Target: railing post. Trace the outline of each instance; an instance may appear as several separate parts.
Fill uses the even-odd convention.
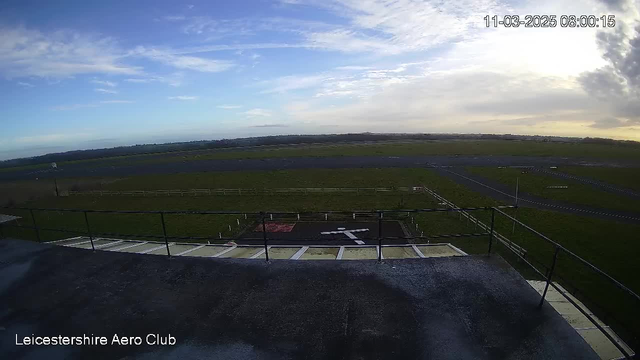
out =
[[[33,209],[29,209],[33,224],[33,226],[36,232],[36,235],[38,242],[41,242],[41,239],[39,229],[37,226],[35,218],[33,211]]]
[[[262,217],[262,224],[263,236],[265,253],[265,257],[267,262],[269,261],[268,248],[268,244],[265,220],[265,216],[264,212],[261,213]]]
[[[172,257],[171,256],[169,248],[167,235],[164,217],[164,213],[162,212],[160,212],[162,225],[163,233],[164,238],[167,251],[168,257]]]
[[[488,254],[490,254],[491,253],[492,243],[494,231],[495,213],[495,208],[492,208],[491,223],[489,237],[489,241]]]
[[[542,307],[551,281],[552,276],[556,263],[560,248],[561,247],[556,247],[556,251],[555,251],[552,263],[548,273],[545,288],[542,295],[540,302],[538,306],[540,308]]]
[[[382,243],[382,212],[378,212],[378,261],[381,262],[382,254],[382,247],[381,249]]]
[[[94,245],[92,233],[90,227],[88,220],[87,212],[85,211],[83,211],[86,225],[87,231],[88,234],[91,242],[93,252],[94,250],[95,252],[95,247]]]

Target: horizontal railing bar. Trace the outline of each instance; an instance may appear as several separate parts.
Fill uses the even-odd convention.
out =
[[[435,208],[413,209],[377,210],[371,210],[365,211],[361,210],[355,211],[324,211],[302,212],[291,212],[273,211],[263,212],[241,211],[206,211],[184,210],[164,210],[160,211],[146,210],[104,210],[82,209],[46,208],[4,207],[0,208],[14,210],[54,211],[63,212],[111,213],[124,214],[157,214],[161,213],[168,214],[190,214],[213,215],[254,215],[258,216],[263,215],[286,215],[337,214],[368,214],[391,213],[410,213],[433,212],[456,212],[465,211],[492,210],[491,206],[481,207],[459,208]],[[515,206],[501,206],[497,209],[511,208],[515,208]]]

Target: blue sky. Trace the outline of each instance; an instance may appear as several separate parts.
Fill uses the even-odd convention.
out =
[[[293,133],[396,132],[470,132],[540,134],[570,136],[600,136],[640,140],[640,85],[638,23],[638,0],[534,1],[463,0],[457,1],[386,0],[178,1],[20,1],[4,1],[0,7],[0,160],[49,152],[131,144]],[[613,29],[534,29],[486,28],[484,15],[535,14],[616,14],[617,26]]]

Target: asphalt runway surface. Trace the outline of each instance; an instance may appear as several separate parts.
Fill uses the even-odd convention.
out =
[[[568,165],[610,166],[621,167],[640,167],[640,162],[624,161],[614,161],[556,157],[496,156],[347,156],[343,157],[301,157],[287,158],[253,159],[200,160],[177,162],[129,165],[125,163],[116,165],[87,167],[83,164],[74,164],[64,165],[57,169],[37,170],[27,170],[11,172],[0,172],[0,180],[32,180],[36,178],[71,177],[85,177],[90,176],[113,177],[139,175],[221,171],[283,170],[292,169],[325,168],[329,169],[350,168],[411,168],[429,166],[538,166],[544,167]]]
[[[632,212],[593,207],[558,201],[531,195],[525,192],[519,192],[518,206],[523,207],[555,211],[584,216],[635,224],[640,224],[640,214]],[[477,192],[508,204],[515,204],[515,193],[514,189],[504,184],[466,171],[462,168],[433,168],[437,173],[448,178]]]
[[[309,244],[318,245],[334,245],[338,246],[347,245],[365,244],[370,245],[378,245],[378,223],[375,221],[361,222],[353,221],[329,221],[307,222],[302,221],[283,223],[294,225],[289,232],[267,232],[269,245],[305,245]],[[253,229],[242,234],[235,242],[239,244],[258,245],[263,244],[263,234],[261,230],[261,225],[257,224]],[[382,237],[403,237],[407,236],[398,221],[383,221],[382,228]],[[394,239],[390,240],[385,240],[382,244],[405,244],[409,241],[400,239]],[[354,230],[350,235],[358,239],[350,238],[344,231]],[[330,234],[321,234],[324,232],[334,232]]]
[[[568,359],[594,360],[599,358],[572,327],[549,304],[537,309],[540,296],[516,271],[497,255],[375,261],[275,261],[168,257],[77,249],[4,238],[0,243],[0,359],[16,359],[282,359]],[[16,338],[32,336],[106,336],[110,344],[103,346],[16,346]],[[142,337],[141,346],[111,346],[113,335]],[[145,340],[148,334],[176,338],[173,346],[149,345]]]

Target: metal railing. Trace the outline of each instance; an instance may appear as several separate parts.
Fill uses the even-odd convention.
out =
[[[298,238],[294,240],[269,236],[266,226],[268,221],[286,218],[293,220],[316,215],[325,220],[337,218],[344,219],[358,216],[377,221],[378,230],[376,239],[366,239],[376,241],[377,245],[368,244],[364,246],[377,246],[377,261],[382,261],[382,247],[384,242],[401,240],[422,241],[439,238],[476,237],[488,236],[488,247],[487,254],[491,254],[494,240],[496,240],[496,245],[501,244],[545,280],[545,287],[538,307],[542,307],[549,287],[553,287],[559,293],[600,330],[627,359],[631,359],[633,355],[622,346],[586,309],[573,299],[560,287],[553,282],[559,253],[566,254],[597,273],[613,285],[621,290],[640,305],[640,296],[605,272],[541,233],[506,213],[504,209],[517,208],[513,206],[478,207],[452,207],[446,208],[408,209],[386,210],[330,211],[298,212],[282,212],[210,211],[195,211],[181,210],[169,211],[105,210],[31,208],[3,207],[15,211],[29,211],[32,226],[0,224],[0,237],[4,236],[2,230],[3,226],[35,230],[37,241],[42,242],[40,231],[56,231],[80,234],[88,237],[93,250],[96,249],[94,241],[97,236],[113,236],[127,238],[151,238],[164,240],[167,251],[167,256],[171,257],[169,240],[203,240],[216,239],[212,237],[168,236],[164,215],[238,215],[257,222],[262,228],[262,241],[266,261],[269,261],[269,241],[286,241],[319,240]],[[444,212],[446,213],[457,212],[463,215],[474,211],[491,211],[491,221],[487,232],[459,234],[395,236],[383,236],[383,227],[385,215],[412,214]],[[505,241],[498,237],[495,229],[496,213],[521,226],[546,242],[554,246],[554,250],[551,265],[544,274],[532,263],[537,261],[519,246],[515,246],[511,240]],[[92,230],[88,215],[94,213],[129,214],[157,214],[161,224],[162,235],[140,234],[97,233]],[[75,230],[39,227],[33,211],[48,211],[82,213],[86,228],[82,230]],[[236,240],[236,237],[219,237],[221,241]],[[256,240],[256,238],[242,238],[246,240]]]
[[[73,196],[199,196],[222,195],[273,195],[286,193],[310,195],[310,194],[339,193],[365,194],[402,192],[405,193],[414,193],[423,192],[422,187],[391,187],[369,188],[358,188],[342,187],[334,188],[325,187],[321,188],[271,188],[267,189],[251,188],[222,188],[200,189],[179,189],[157,190],[106,190],[68,191],[68,195]]]
[[[563,246],[502,210],[498,208],[494,208],[492,212],[492,233],[495,220],[495,216],[496,212],[500,215],[517,224],[544,241],[552,245],[554,249],[550,267],[546,269],[545,275],[532,263],[533,257],[527,258],[523,256],[519,252],[508,246],[505,247],[514,254],[542,278],[545,279],[545,286],[538,307],[541,308],[544,303],[546,295],[550,286],[558,292],[594,325],[623,355],[627,359],[632,359],[635,354],[628,352],[589,312],[589,310],[582,306],[565,292],[562,288],[553,282],[554,274],[558,260],[559,253],[565,254],[572,258],[604,278],[608,282],[625,293],[631,299],[637,303],[637,308],[640,307],[640,296],[608,274],[589,262]],[[624,328],[632,338],[633,346],[637,345],[637,336],[635,331]],[[562,279],[563,282],[568,283],[566,279]]]

